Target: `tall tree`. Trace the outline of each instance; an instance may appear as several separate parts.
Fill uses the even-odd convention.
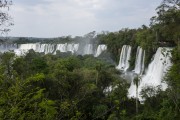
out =
[[[6,32],[10,31],[9,26],[12,26],[13,24],[11,16],[8,14],[9,8],[12,4],[12,1],[8,0],[0,0],[0,32],[3,33],[8,33]]]
[[[157,12],[158,16],[154,17],[151,19],[154,26],[156,26],[156,30],[157,28],[161,37],[161,41],[167,41],[172,43],[173,42],[178,45],[179,45],[180,37],[180,32],[179,34],[180,28],[180,0],[163,0],[161,4],[161,5],[158,6],[156,10],[157,10]]]
[[[136,114],[138,114],[138,89],[140,81],[141,78],[138,76],[134,78],[133,83],[135,86],[136,84]]]

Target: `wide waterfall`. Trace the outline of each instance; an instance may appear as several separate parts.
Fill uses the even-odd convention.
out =
[[[134,72],[137,74],[141,74],[142,75],[144,70],[144,66],[145,54],[145,50],[144,50],[139,46],[138,46],[136,55],[136,59]]]
[[[138,90],[140,94],[141,89],[146,86],[156,86],[161,85],[163,89],[166,89],[167,87],[166,83],[163,83],[162,80],[165,75],[170,67],[171,67],[172,64],[170,60],[171,56],[171,51],[170,53],[171,49],[169,48],[165,48],[160,47],[157,51],[152,62],[149,64],[148,69],[145,75],[143,76],[141,76],[140,84]],[[136,95],[136,87],[133,83],[133,80],[131,84],[131,85],[128,91],[129,91],[129,97],[135,97]]]
[[[72,43],[56,44],[47,44],[33,43],[29,43],[27,44],[0,44],[0,52],[5,52],[10,50],[14,50],[15,54],[19,56],[22,55],[26,54],[30,49],[32,49],[36,52],[44,53],[46,54],[50,53],[52,54],[56,54],[56,51],[65,52],[71,52],[72,54],[87,55],[91,55],[89,54],[96,56],[94,57],[98,57],[101,53],[107,49],[107,46],[105,45],[98,45],[97,50],[94,44],[86,44],[84,45],[77,43]],[[78,52],[78,51],[82,51],[83,52]],[[81,47],[79,46],[81,45]]]
[[[101,45],[99,45],[96,52],[95,57],[98,57],[103,51],[107,50],[107,46],[103,44]]]
[[[127,45],[124,45],[122,48],[120,57],[119,64],[116,68],[120,70],[126,71],[129,67],[129,62],[131,54],[131,46]]]
[[[19,49],[15,49],[15,53],[18,55],[22,55],[26,53],[31,49],[32,49],[36,52],[41,52],[39,53],[44,52],[45,54],[52,53],[55,51],[55,45],[51,44],[45,44],[33,43],[31,44],[20,44],[18,48]]]

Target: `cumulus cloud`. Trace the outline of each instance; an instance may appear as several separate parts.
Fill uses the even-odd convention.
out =
[[[10,11],[12,16],[14,20],[15,25],[9,35],[14,36],[21,36],[44,37],[54,37],[66,35],[72,35],[74,36],[79,35],[83,35],[94,30],[99,32],[103,30],[114,31],[118,30],[124,27],[128,27],[132,28],[137,27],[143,24],[148,24],[151,16],[155,15],[155,9],[159,4],[162,0],[153,0],[149,1],[139,0],[16,0]]]

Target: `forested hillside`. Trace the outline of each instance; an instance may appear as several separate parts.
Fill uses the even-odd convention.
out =
[[[150,20],[150,26],[143,25],[137,29],[122,29],[117,32],[103,32],[96,35],[96,33],[92,32],[82,37],[76,37],[72,38],[71,36],[48,39],[41,39],[35,40],[24,38],[19,38],[12,42],[19,44],[36,42],[49,43],[49,44],[75,42],[74,43],[89,41],[94,44],[103,44],[107,45],[107,52],[114,62],[108,62],[101,58],[103,55],[98,58],[91,55],[75,55],[68,53],[45,54],[36,52],[34,50],[30,50],[27,54],[20,56],[15,55],[13,51],[0,53],[0,120],[73,120],[180,120],[180,0],[163,0],[161,5],[156,8],[157,16],[153,16]],[[173,49],[171,58],[172,66],[166,75],[163,80],[168,86],[166,90],[162,90],[161,86],[148,86],[144,87],[140,94],[144,101],[139,101],[137,98],[128,98],[128,90],[130,86],[129,82],[121,77],[121,71],[117,70],[115,64],[118,64],[122,46],[125,45],[132,45],[132,50],[129,71],[135,68],[136,50],[139,45],[146,51],[145,62],[145,66],[147,67],[156,51],[159,47],[169,47]],[[134,83],[138,88],[138,78],[134,78]]]

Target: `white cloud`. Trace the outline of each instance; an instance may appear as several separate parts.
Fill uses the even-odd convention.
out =
[[[65,35],[82,35],[94,30],[99,31],[103,30],[107,30],[112,31],[121,29],[123,27],[137,27],[143,24],[147,24],[151,16],[155,14],[155,8],[161,0],[153,0],[149,2],[141,0],[93,0],[40,0],[18,0],[14,4],[11,9],[11,13],[15,21],[15,25],[9,35],[14,36],[23,36],[46,37],[53,37]]]

